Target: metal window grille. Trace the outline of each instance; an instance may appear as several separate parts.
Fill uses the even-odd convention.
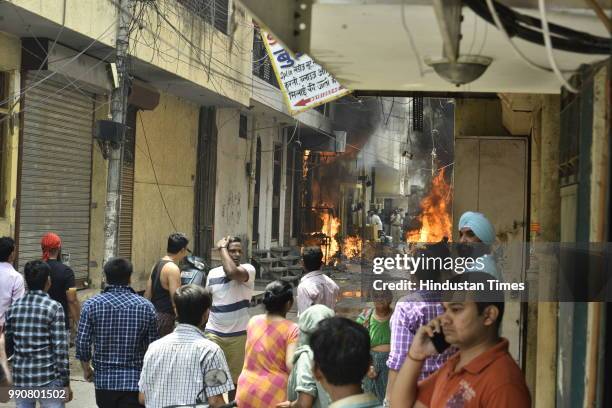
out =
[[[413,105],[412,108],[413,114],[412,119],[413,131],[423,131],[423,97],[415,97],[411,100]]]
[[[177,0],[178,3],[182,5],[188,10],[197,15],[223,33],[228,35],[230,10],[230,0]]]
[[[257,27],[254,31],[253,48],[253,74],[277,88],[279,88],[278,82],[274,72],[259,30]]]

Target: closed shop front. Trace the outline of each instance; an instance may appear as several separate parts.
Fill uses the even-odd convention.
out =
[[[18,266],[21,271],[25,263],[41,257],[40,239],[44,233],[51,231],[56,233],[62,238],[64,256],[74,271],[77,282],[87,279],[89,268],[89,246],[91,166],[94,101],[94,95],[56,76],[41,82],[45,75],[31,70],[26,76],[24,87],[26,91],[23,107],[23,135],[20,148],[20,161],[17,229],[18,249]]]

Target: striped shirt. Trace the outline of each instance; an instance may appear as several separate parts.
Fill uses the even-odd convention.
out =
[[[46,292],[39,290],[31,290],[23,297],[15,302],[6,313],[6,345],[9,355],[14,352],[13,367],[13,377],[15,386],[22,387],[41,387],[46,386],[53,382],[58,381],[65,386],[69,386],[69,369],[68,338],[64,322],[64,313],[61,304],[51,299]]]
[[[139,383],[139,389],[145,396],[145,404],[147,408],[160,408],[169,406],[195,404],[199,398],[206,403],[206,397],[221,395],[234,389],[233,383],[225,357],[219,346],[204,337],[203,333],[197,327],[187,324],[178,324],[174,332],[151,344],[145,355]],[[226,378],[224,383],[213,387],[206,387],[204,381],[205,375],[215,369],[225,372]]]
[[[213,269],[209,272],[206,285],[212,293],[212,305],[206,331],[221,337],[229,337],[242,335],[246,335],[246,330],[250,317],[248,311],[253,293],[256,270],[252,264],[241,264],[240,266],[248,272],[249,276],[247,282],[242,282],[235,280],[230,280],[227,276],[222,266]]]

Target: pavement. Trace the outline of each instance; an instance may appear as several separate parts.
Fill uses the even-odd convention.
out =
[[[340,288],[340,299],[336,307],[337,315],[349,318],[355,318],[365,306],[361,298],[361,283],[358,265],[349,264],[345,271],[341,272],[332,272],[332,278],[336,281]],[[95,391],[93,383],[89,383],[84,380],[81,366],[79,362],[75,357],[75,348],[70,348],[70,359],[71,385],[74,397],[72,401],[66,404],[67,407],[80,408],[96,408],[95,397]],[[250,308],[249,312],[251,316],[264,313],[263,304],[259,304]],[[297,323],[297,314],[296,303],[288,313],[287,318]],[[79,298],[85,299],[100,291],[91,289],[83,293],[79,293]],[[0,403],[0,408],[9,407],[16,407],[14,402]],[[256,289],[262,290],[262,286],[265,286],[265,282],[257,282]]]

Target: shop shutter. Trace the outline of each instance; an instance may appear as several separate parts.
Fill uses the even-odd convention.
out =
[[[41,257],[40,240],[42,235],[50,230],[62,237],[64,254],[70,254],[69,262],[78,281],[88,277],[89,263],[90,192],[92,165],[92,136],[94,101],[93,95],[84,91],[73,85],[69,85],[53,78],[37,84],[42,75],[31,72],[26,75],[25,87],[27,91],[23,106],[23,137],[21,145],[17,236],[18,240],[18,266],[21,271],[25,263]]]

